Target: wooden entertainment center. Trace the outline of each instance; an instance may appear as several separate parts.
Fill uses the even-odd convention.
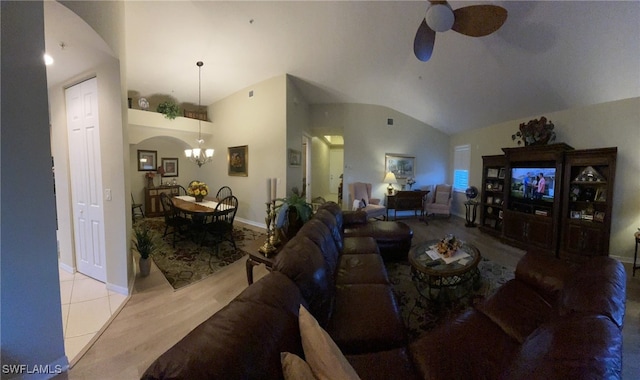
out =
[[[504,155],[483,156],[483,165],[480,225],[482,231],[493,235],[511,245],[527,250],[575,261],[580,261],[592,256],[605,256],[609,254],[609,244],[613,190],[616,164],[617,148],[575,150],[566,143],[539,145],[516,148],[503,148]]]

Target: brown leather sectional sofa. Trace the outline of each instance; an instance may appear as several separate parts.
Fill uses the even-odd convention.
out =
[[[625,289],[624,272],[620,263],[608,258],[599,258],[577,268],[569,267],[552,259],[527,255],[518,265],[516,277],[478,307],[432,331],[412,343],[408,342],[395,298],[375,238],[370,236],[345,237],[343,225],[351,225],[352,219],[361,217],[358,213],[342,212],[336,204],[327,203],[315,215],[279,253],[273,271],[247,288],[225,307],[205,321],[152,363],[143,375],[142,379],[282,379],[280,352],[291,352],[303,357],[298,320],[299,304],[304,305],[330,334],[362,379],[539,378],[619,378],[621,369],[621,329],[624,312]]]

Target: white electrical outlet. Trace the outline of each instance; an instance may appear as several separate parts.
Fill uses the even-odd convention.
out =
[[[112,194],[111,189],[107,188],[106,190],[105,188],[105,197],[107,201],[111,201],[112,199]]]

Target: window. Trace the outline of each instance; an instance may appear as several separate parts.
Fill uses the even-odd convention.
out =
[[[469,185],[470,156],[470,145],[462,145],[454,147],[454,164],[453,187],[454,191],[465,192]]]

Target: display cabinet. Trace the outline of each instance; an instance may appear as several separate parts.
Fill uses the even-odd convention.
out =
[[[580,261],[587,257],[609,255],[610,228],[612,215],[612,205],[617,152],[617,147],[609,148],[591,149],[568,152],[565,157],[564,183],[568,185],[564,187],[563,198],[564,202],[561,215],[562,225],[562,236],[559,257],[575,261]]]
[[[503,228],[503,212],[506,171],[506,160],[504,155],[492,155],[490,156],[483,156],[483,165],[482,184],[480,204],[480,223],[479,228],[484,232],[497,236],[501,236]]]
[[[565,154],[574,149],[563,143],[546,145],[538,145],[515,148],[503,148],[506,160],[505,196],[503,237],[509,243],[522,249],[533,250],[552,256],[557,256],[561,225],[559,216],[561,212]]]

